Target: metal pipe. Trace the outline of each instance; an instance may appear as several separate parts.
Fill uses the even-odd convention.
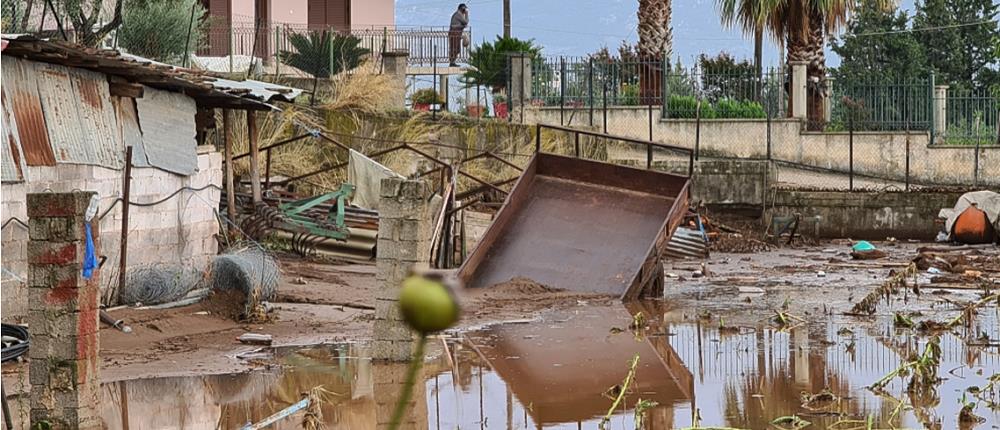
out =
[[[565,125],[564,117],[565,95],[566,71],[564,58],[560,56],[560,125]]]
[[[853,191],[854,187],[853,188],[854,164],[853,154],[854,144],[854,129],[853,116],[849,123],[849,190]]]
[[[575,145],[574,143],[575,149],[575,155],[578,159],[580,156],[580,133],[576,133],[574,134],[575,140]]]
[[[301,135],[280,141],[264,147],[260,148],[261,151],[268,151],[300,140],[314,135],[310,133],[306,133]],[[250,152],[249,152],[232,157],[233,160],[238,160],[250,156]]]

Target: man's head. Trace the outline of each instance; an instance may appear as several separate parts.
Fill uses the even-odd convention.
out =
[[[460,3],[458,6],[458,10],[464,13],[468,11],[468,8],[466,4],[464,3]]]

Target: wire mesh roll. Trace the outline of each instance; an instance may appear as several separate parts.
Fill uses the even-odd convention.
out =
[[[131,267],[127,270],[125,288],[120,293],[120,303],[131,304],[141,303],[145,305],[151,305],[165,303],[180,299],[197,286],[203,280],[203,273],[194,267],[175,264],[154,264]]]
[[[275,259],[262,249],[255,247],[245,247],[217,256],[213,261],[210,273],[212,289],[216,291],[241,291],[246,298],[245,318],[252,320],[259,316],[261,302],[273,300],[276,294],[279,277],[278,265]]]

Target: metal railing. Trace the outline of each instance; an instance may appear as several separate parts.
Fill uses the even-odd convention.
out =
[[[585,155],[587,151],[584,147],[588,142],[581,142],[581,135],[593,139],[593,143],[606,148],[610,142],[623,143],[630,146],[637,145],[645,149],[645,169],[654,169],[654,157],[657,152],[669,154],[674,157],[686,158],[687,164],[687,176],[692,177],[695,160],[695,151],[689,148],[623,136],[619,136],[580,129],[546,124],[536,124],[535,135],[535,152],[545,152],[560,153],[559,149],[568,149],[568,145],[564,148],[558,148],[557,150],[549,151],[543,149],[543,130],[547,130],[562,134],[572,135],[572,155],[577,158],[590,158]]]
[[[449,44],[449,29],[442,27],[384,28],[354,28],[350,29],[316,28],[303,25],[283,24],[269,24],[258,27],[251,23],[239,23],[231,25],[211,25],[207,31],[206,45],[197,51],[199,56],[224,57],[231,55],[244,56],[253,56],[270,62],[280,51],[296,51],[289,40],[294,34],[308,35],[313,32],[320,33],[326,31],[334,34],[357,37],[360,41],[359,46],[369,51],[374,59],[378,59],[381,53],[405,50],[409,53],[408,63],[412,65],[430,65],[436,62],[446,62]],[[464,61],[468,60],[469,48],[462,45],[460,36],[458,42],[460,49],[457,60]],[[463,36],[471,39],[471,30],[466,30]],[[316,61],[329,61],[324,57]]]

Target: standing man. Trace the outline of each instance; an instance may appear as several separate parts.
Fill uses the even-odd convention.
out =
[[[458,67],[456,60],[461,50],[462,44],[462,35],[469,21],[468,12],[468,6],[463,3],[458,5],[458,9],[451,17],[449,33],[449,66],[454,67]]]

